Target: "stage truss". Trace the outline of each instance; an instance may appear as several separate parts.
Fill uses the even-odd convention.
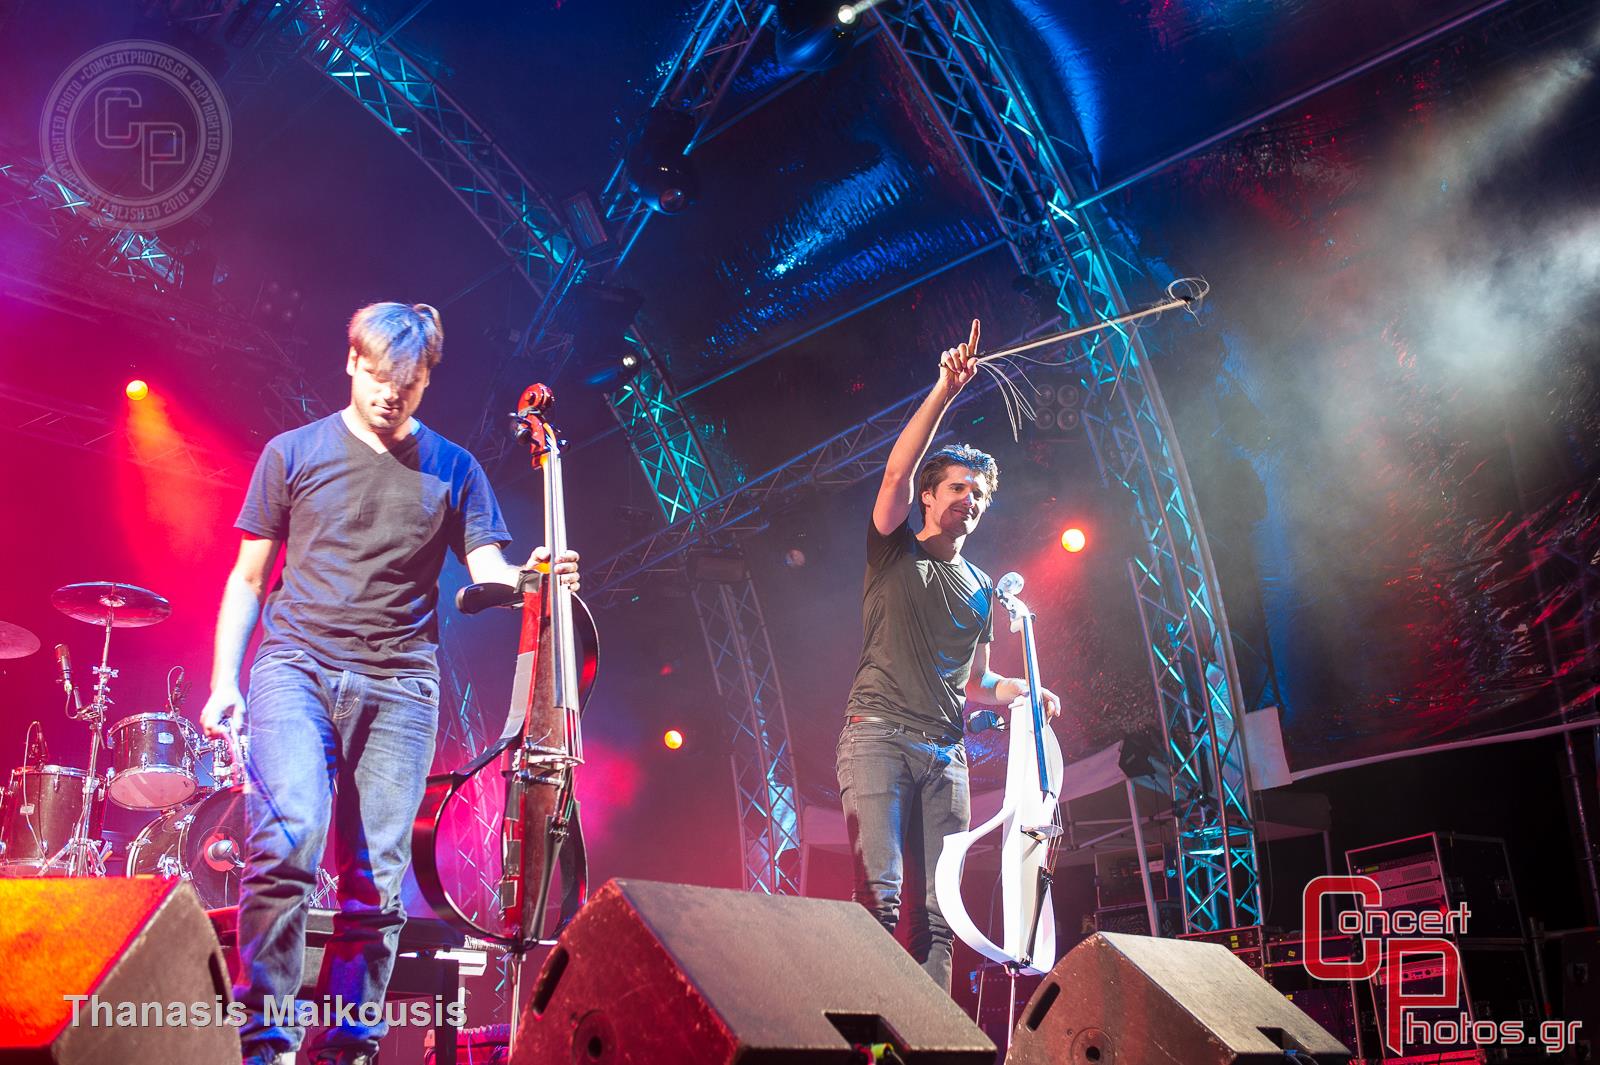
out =
[[[696,432],[661,366],[635,330],[629,336],[639,360],[637,374],[606,397],[670,528],[682,523],[695,530],[695,542],[717,549],[735,572],[717,578],[703,577],[692,566],[689,577],[695,611],[705,641],[717,691],[731,719],[733,734],[730,756],[736,798],[743,880],[746,890],[799,895],[800,851],[799,799],[782,691],[759,597],[734,540],[703,527],[702,509],[721,494]],[[771,14],[771,4],[749,0],[715,0],[705,7],[651,104],[679,108],[696,116],[695,142],[704,133],[718,105]],[[613,257],[595,263],[611,277],[637,240],[652,213],[629,187],[620,161],[602,194],[602,206],[612,237]]]
[[[1186,926],[1199,931],[1260,920],[1255,838],[1244,768],[1238,674],[1216,577],[1166,411],[1138,336],[1114,329],[1082,352],[1087,428],[1105,479],[1129,492],[1144,535],[1134,581],[1171,763],[1173,797],[1179,820]],[[1068,169],[984,30],[961,1],[926,0],[873,11],[961,154],[1024,269],[1056,286],[1059,304],[1073,325],[1113,316],[1127,310],[1114,266],[1076,202]],[[357,14],[322,3],[278,3],[263,20],[268,32],[305,42],[299,53],[333,79],[424,160],[499,243],[537,293],[560,295],[586,268],[555,211],[430,75]],[[720,691],[741,696],[748,759],[734,753],[748,887],[770,891],[793,890],[781,856],[797,838],[792,768],[777,682],[754,589],[728,599],[738,582],[696,591],[695,599]],[[608,564],[603,586],[638,576],[694,542],[729,548],[740,516],[721,527],[704,509],[720,500],[723,518],[738,510],[743,491],[724,501],[685,415],[654,359],[644,358],[639,376],[613,396],[613,405],[669,522],[661,541],[626,564]],[[658,98],[701,111],[701,130],[770,12],[768,5],[719,0],[706,7]],[[617,172],[603,199],[606,215],[619,228],[613,271],[647,220]],[[877,448],[884,435],[864,428],[855,442]],[[758,480],[767,491],[793,480],[776,473]],[[817,484],[821,464],[800,480]],[[827,444],[807,456],[829,454]]]
[[[547,346],[546,329],[558,303],[577,280],[606,267],[613,272],[644,226],[650,214],[628,187],[619,165],[601,198],[613,233],[611,258],[581,255],[560,214],[473,118],[439,87],[428,68],[391,42],[394,30],[382,31],[350,7],[330,0],[266,0],[234,5],[215,0],[199,0],[174,13],[175,21],[219,23],[218,34],[229,44],[257,54],[247,76],[252,84],[269,80],[276,65],[297,55],[328,76],[419,157],[496,241],[541,300],[519,347],[506,361]],[[781,693],[756,594],[746,575],[743,585],[694,597],[719,692],[729,698],[735,731],[733,764],[746,887],[776,893],[797,893],[799,817]],[[608,399],[670,523],[718,494],[714,477],[663,373],[635,335],[642,360],[641,372]],[[770,12],[770,4],[719,0],[703,12],[655,100],[701,113],[701,131]],[[487,422],[477,442],[495,438]]]
[[[1114,327],[1085,344],[1073,365],[1086,392],[1085,423],[1104,481],[1128,493],[1142,536],[1134,567],[1134,584],[1166,746],[1180,849],[1186,929],[1198,931],[1260,923],[1261,915],[1256,840],[1243,752],[1241,686],[1218,583],[1181,455],[1144,346],[1134,332]],[[1024,271],[1052,283],[1069,326],[1113,318],[1129,310],[1117,277],[1117,261],[1101,245],[1084,210],[1075,210],[1072,174],[1088,176],[1084,155],[1051,138],[1002,61],[996,45],[963,2],[925,0],[873,10],[906,71],[913,77],[960,153]],[[629,547],[599,566],[600,596],[620,594],[709,535],[732,540],[762,527],[761,509],[801,490],[836,487],[870,475],[918,396],[911,397]],[[1061,151],[1071,152],[1072,170],[1062,162]]]
[[[278,429],[295,428],[328,409],[307,382],[296,360],[271,331],[240,316],[190,297],[184,289],[188,276],[183,259],[157,236],[124,228],[99,211],[80,193],[28,158],[0,159],[0,211],[67,251],[67,263],[35,261],[25,267],[0,265],[0,277],[27,297],[75,316],[112,314],[158,333],[173,349],[208,358],[224,352],[253,363],[261,371],[267,403],[263,409]],[[89,450],[102,451],[168,472],[221,484],[242,483],[236,467],[250,459],[180,444],[156,460],[126,449],[123,434],[97,434]],[[0,400],[13,408],[5,413],[5,423],[14,429],[27,424],[31,436],[73,445],[66,428],[96,413],[84,405],[9,388]],[[210,278],[194,288],[210,289]]]

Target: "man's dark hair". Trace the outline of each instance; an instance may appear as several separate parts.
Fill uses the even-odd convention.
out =
[[[934,490],[943,478],[946,470],[952,466],[962,466],[972,470],[983,483],[991,500],[997,490],[999,471],[997,462],[991,455],[964,444],[955,444],[939,448],[926,458],[919,470],[916,483],[916,495],[925,521],[927,508],[921,501],[922,493]]]

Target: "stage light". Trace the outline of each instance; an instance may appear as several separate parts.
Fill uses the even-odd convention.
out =
[[[682,732],[676,729],[670,729],[663,735],[663,743],[668,749],[677,750],[681,748],[685,742],[685,738]]]
[[[666,214],[677,214],[694,201],[698,194],[698,176],[687,154],[697,126],[695,115],[672,106],[657,106],[646,115],[633,134],[624,158],[625,171],[630,184],[651,209]]]
[[[137,402],[145,399],[149,394],[149,386],[144,380],[135,378],[129,381],[125,387],[125,393],[129,399]]]
[[[1061,536],[1061,546],[1070,553],[1079,553],[1086,547],[1087,540],[1085,532],[1081,529],[1076,527],[1068,527]]]
[[[838,9],[837,16],[838,21],[845,26],[851,26],[859,19],[860,15],[878,5],[883,0],[857,0],[857,2],[843,5]]]
[[[622,367],[627,370],[632,370],[639,366],[639,358],[637,354],[633,352],[628,352],[622,356],[621,361]]]
[[[838,64],[852,45],[858,23],[857,15],[867,8],[860,4],[837,6],[837,0],[785,0],[778,0],[775,42],[776,55],[780,64],[791,69],[812,72],[821,72]]]

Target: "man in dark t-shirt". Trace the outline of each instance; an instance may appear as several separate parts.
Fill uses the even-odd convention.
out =
[[[975,374],[981,324],[974,319],[969,340],[941,354],[939,380],[902,431],[889,456],[867,533],[867,565],[863,597],[863,651],[847,704],[847,720],[836,749],[837,772],[855,863],[855,897],[892,933],[897,928],[904,898],[909,950],[930,976],[948,992],[951,974],[951,930],[935,898],[933,873],[946,836],[969,828],[969,793],[962,710],[965,703],[1027,707],[1029,690],[1026,680],[1002,677],[988,668],[993,633],[992,582],[960,553],[997,489],[998,469],[990,455],[963,445],[942,448],[923,461],[944,411]],[[1039,695],[1050,718],[1061,712],[1058,697],[1042,688]],[[913,533],[908,520],[913,500],[921,504],[921,530]]]
[[[472,455],[413,418],[442,352],[442,329],[436,309],[382,302],[359,310],[350,323],[347,371],[352,380],[351,403],[339,412],[272,439],[259,459],[236,525],[243,535],[238,559],[225,584],[217,630],[211,695],[201,715],[209,737],[233,739],[244,724],[246,704],[237,679],[258,616],[264,632],[251,672],[245,800],[248,821],[238,921],[240,965],[234,992],[248,1012],[240,1031],[246,1063],[261,1065],[297,1050],[305,1034],[292,1004],[303,974],[306,895],[315,883],[332,821],[340,907],[325,963],[333,1024],[311,1050],[313,1063],[370,1064],[387,1027],[384,1001],[404,914],[399,893],[438,725],[438,580],[447,550],[465,562],[474,581],[517,584],[523,570],[507,562],[501,551],[511,540],[485,473]],[[554,569],[576,587],[576,555],[569,552]],[[548,551],[539,548],[527,567],[549,564]],[[282,576],[267,590],[281,549]]]

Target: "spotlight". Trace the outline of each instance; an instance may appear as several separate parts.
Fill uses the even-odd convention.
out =
[[[125,393],[129,399],[137,402],[145,399],[149,394],[149,386],[144,380],[135,378],[129,381],[125,387]]]
[[[837,18],[840,23],[846,26],[851,26],[859,19],[860,15],[877,6],[883,0],[857,0],[857,2],[843,5],[838,9]]]
[[[657,106],[645,116],[631,138],[623,161],[630,185],[652,209],[665,214],[677,214],[695,200],[699,192],[697,173],[686,154],[696,131],[696,119],[689,112],[670,106]]]
[[[1083,551],[1086,546],[1087,541],[1085,532],[1081,529],[1076,527],[1069,527],[1061,535],[1061,546],[1070,553],[1077,553]]]
[[[851,47],[860,12],[873,5],[853,4],[838,7],[838,0],[779,0],[775,47],[779,63],[791,69],[812,72],[824,71],[838,64]]]
[[[622,356],[621,361],[622,367],[626,370],[632,370],[638,367],[639,363],[639,356],[634,352],[630,351]]]
[[[663,742],[666,747],[671,750],[677,750],[681,748],[685,742],[685,738],[682,732],[676,729],[668,729],[663,736]]]

